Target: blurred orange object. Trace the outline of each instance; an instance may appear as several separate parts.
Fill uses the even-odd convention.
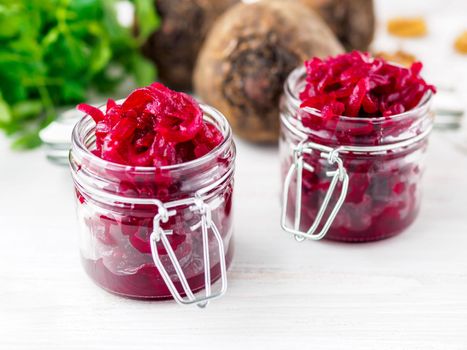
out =
[[[381,51],[374,54],[376,55],[374,56],[382,58],[388,61],[400,64],[406,67],[408,67],[418,59],[412,54],[402,50],[398,50],[394,52],[391,52]]]
[[[456,39],[454,45],[455,49],[460,53],[465,54],[467,54],[467,31],[465,31],[459,35]]]
[[[395,36],[402,37],[421,37],[427,35],[427,28],[426,23],[423,17],[396,17],[389,20],[387,24],[387,29],[389,33]]]

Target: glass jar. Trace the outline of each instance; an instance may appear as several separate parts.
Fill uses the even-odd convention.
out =
[[[419,210],[421,194],[421,181],[424,168],[424,156],[433,122],[433,115],[430,111],[432,92],[428,93],[417,107],[404,113],[386,118],[363,118],[342,116],[326,119],[322,117],[320,111],[309,107],[300,108],[299,94],[305,86],[306,71],[304,67],[299,67],[290,74],[284,86],[284,93],[281,103],[281,128],[280,147],[281,169],[284,182],[281,224],[284,230],[294,235],[297,240],[309,239],[318,240],[324,237],[338,241],[361,242],[377,240],[393,236],[407,228],[415,219]]]
[[[183,304],[195,304],[205,306],[208,300],[224,295],[227,286],[226,271],[231,262],[233,254],[232,205],[234,162],[236,153],[229,124],[223,115],[209,106],[201,105],[205,121],[218,127],[224,137],[223,142],[205,156],[186,163],[161,167],[139,167],[122,165],[103,160],[92,153],[95,143],[95,123],[89,115],[85,117],[74,127],[70,157],[70,164],[76,192],[77,211],[80,228],[80,250],[84,267],[89,276],[101,287],[113,293],[133,298],[167,299],[172,298]],[[211,284],[221,278],[221,284],[212,292]],[[204,294],[200,297],[193,294],[204,289]]]

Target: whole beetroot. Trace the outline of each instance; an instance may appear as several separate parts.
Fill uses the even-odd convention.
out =
[[[199,55],[194,75],[195,92],[206,102],[217,108],[225,114],[237,134],[248,140],[258,142],[273,142],[277,140],[279,132],[279,100],[283,90],[283,84],[290,72],[306,60],[315,56],[324,57],[341,53],[343,48],[328,27],[318,15],[301,3],[276,0],[270,0],[247,4],[241,3],[234,6],[227,11],[216,21],[207,38]]]
[[[298,0],[313,9],[319,13],[337,37],[347,50],[367,50],[373,38],[375,27],[375,18],[373,0]]]
[[[172,89],[183,90],[192,90],[192,73],[198,53],[207,34],[216,19],[220,15],[229,7],[240,0],[155,0],[155,5],[161,20],[160,28],[150,36],[143,46],[143,53],[157,65],[160,80]]]

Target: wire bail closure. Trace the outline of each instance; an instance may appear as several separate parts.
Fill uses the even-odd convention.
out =
[[[379,154],[382,152],[394,151],[398,149],[409,147],[417,143],[422,141],[430,134],[432,127],[430,126],[424,131],[402,141],[380,145],[343,145],[333,148],[309,141],[307,141],[307,133],[288,121],[287,118],[282,117],[282,122],[296,135],[302,138],[302,141],[293,147],[293,162],[289,169],[284,181],[284,188],[282,201],[281,226],[285,231],[294,235],[296,240],[301,242],[306,239],[319,240],[325,236],[344,202],[347,194],[349,182],[349,177],[339,153],[356,152],[354,153],[367,152]],[[322,204],[313,223],[306,232],[300,230],[301,214],[302,183],[303,171],[314,172],[314,168],[304,160],[304,155],[310,155],[314,152],[318,152],[321,158],[327,159],[328,163],[336,167],[334,170],[325,172],[327,176],[332,178],[331,182]],[[291,182],[295,172],[297,173],[296,178],[295,219],[292,227],[287,226],[286,216],[288,208],[288,200]],[[320,232],[316,233],[328,206],[338,182],[342,182],[341,192],[335,205],[324,224]]]
[[[284,230],[294,235],[295,239],[300,242],[306,239],[319,240],[325,236],[344,202],[347,193],[349,180],[347,172],[339,155],[339,149],[334,149],[313,143],[303,141],[294,147],[293,152],[293,162],[288,172],[284,181],[283,203],[282,208],[281,225]],[[314,172],[314,168],[304,160],[304,155],[313,153],[315,151],[320,152],[320,157],[326,159],[330,165],[337,166],[334,170],[326,171],[326,176],[331,177],[332,179],[322,204],[313,223],[307,231],[300,231],[301,215],[302,183],[303,175],[303,171]],[[293,227],[287,226],[286,217],[288,206],[288,200],[290,187],[294,173],[296,173],[296,185],[295,214]],[[316,232],[319,227],[336,187],[339,181],[342,183],[341,192],[334,207],[329,215],[320,231]]]
[[[199,196],[186,199],[165,203],[155,199],[155,203],[158,207],[158,212],[153,220],[153,231],[150,236],[150,242],[152,255],[154,262],[172,295],[177,302],[182,305],[191,305],[196,304],[199,308],[204,308],[208,305],[209,301],[220,297],[224,295],[227,289],[227,278],[226,265],[223,241],[220,232],[212,220],[211,213],[211,207]],[[201,218],[199,223],[190,227],[191,231],[195,231],[201,227],[203,249],[205,284],[205,292],[204,296],[196,298],[188,283],[187,279],[172,247],[169,242],[167,236],[174,232],[171,230],[165,230],[161,227],[161,223],[167,223],[170,217],[176,215],[177,211],[175,208],[181,206],[188,206],[189,210],[199,214]],[[219,254],[221,277],[221,284],[220,288],[217,292],[213,293],[211,289],[211,279],[209,245],[209,230],[211,231],[217,242]],[[182,297],[163,264],[157,248],[157,244],[162,244],[166,251],[178,277],[186,297]]]

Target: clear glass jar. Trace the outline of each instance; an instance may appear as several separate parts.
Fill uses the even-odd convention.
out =
[[[339,241],[360,242],[378,240],[396,235],[408,227],[415,219],[419,210],[421,194],[421,181],[424,168],[424,156],[433,122],[433,115],[430,111],[432,96],[431,92],[427,94],[419,106],[407,112],[387,118],[363,118],[342,116],[325,120],[317,109],[300,107],[299,94],[305,86],[306,70],[302,67],[292,71],[285,84],[281,105],[281,129],[280,146],[281,168],[284,182],[281,224],[285,230],[295,235],[297,240],[326,238]]]
[[[128,166],[112,163],[95,156],[92,152],[95,142],[95,123],[89,115],[85,117],[74,127],[70,162],[76,193],[77,211],[80,228],[80,247],[83,265],[89,276],[101,287],[113,293],[134,298],[166,299],[174,297],[179,303],[205,305],[207,301],[223,294],[226,288],[226,269],[230,265],[233,254],[232,205],[234,162],[236,153],[229,124],[223,115],[209,106],[201,105],[206,122],[214,124],[224,135],[224,141],[205,156],[186,163],[158,168]],[[211,285],[220,278],[222,282],[215,292],[211,290]],[[195,297],[194,293],[204,289],[205,293],[200,297]]]

